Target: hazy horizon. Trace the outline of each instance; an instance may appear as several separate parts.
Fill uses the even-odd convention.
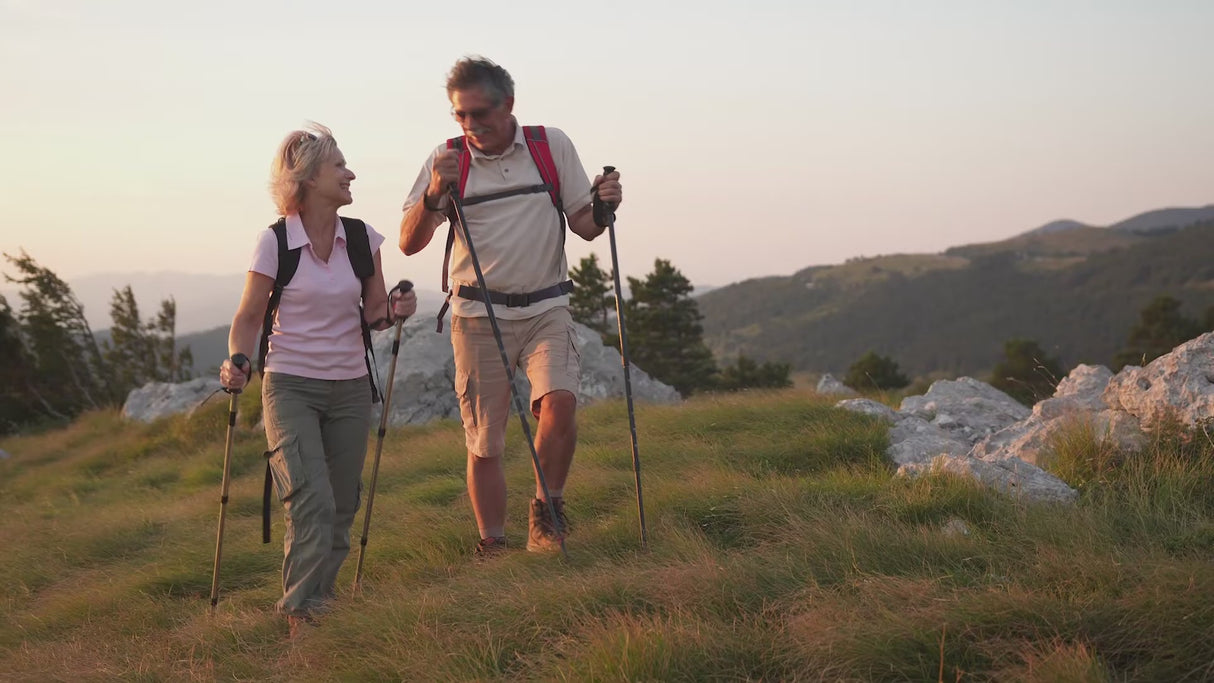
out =
[[[197,273],[184,270],[159,268],[138,270],[98,272],[65,279],[85,308],[85,317],[96,332],[110,327],[109,306],[114,290],[131,285],[142,317],[148,318],[158,310],[161,301],[172,295],[178,306],[178,334],[187,334],[208,330],[227,324],[238,303],[245,277],[245,271],[224,273]],[[419,313],[430,314],[437,310],[443,298],[435,274],[411,277],[419,296]],[[808,267],[839,265],[843,261],[827,264],[805,264],[789,272],[764,274],[727,282],[693,282],[693,296],[750,279],[789,276]],[[1202,207],[1162,207],[1144,210],[1118,220],[1113,224],[1170,209],[1207,209],[1206,214],[1214,210],[1212,204]],[[10,305],[18,306],[19,287],[12,283],[0,281],[0,295],[10,298]],[[1014,237],[1069,219],[1059,219],[1043,225],[1020,231],[1003,239]],[[871,256],[890,256],[892,251]],[[636,272],[635,277],[643,277],[647,272]],[[945,248],[964,246],[958,243]],[[1110,226],[1088,226],[1105,228]]]

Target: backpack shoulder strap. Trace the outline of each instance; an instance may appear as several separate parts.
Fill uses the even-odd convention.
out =
[[[524,126],[523,130],[528,149],[543,181],[549,186],[549,192],[553,205],[563,214],[563,209],[560,191],[560,181],[555,162],[553,158],[544,126]]]
[[[340,220],[346,233],[347,254],[354,273],[359,279],[362,286],[362,298],[365,303],[368,280],[374,276],[375,271],[374,256],[371,251],[366,224],[362,220],[342,216]],[[380,402],[379,393],[374,377],[374,365],[372,361],[374,354],[370,327],[366,321],[363,304],[360,303],[358,313],[365,350],[364,355],[368,371],[368,377],[372,394],[372,403]]]
[[[278,267],[271,295],[268,301],[264,317],[258,355],[258,371],[264,377],[265,367],[265,360],[268,349],[268,341],[273,325],[274,315],[280,303],[283,290],[291,280],[297,270],[300,258],[300,249],[289,250],[286,235],[285,218],[281,218],[269,227],[275,233],[278,249]]]
[[[300,258],[300,248],[292,250],[288,248],[286,233],[285,218],[281,218],[270,227],[274,232],[277,239],[279,260],[278,265],[278,271],[275,281],[275,287],[280,289],[285,287],[290,282],[297,270]]]
[[[361,219],[344,217],[340,218],[346,233],[347,248],[348,256],[355,274],[361,281],[365,281],[374,275],[374,258],[370,247],[366,224]]]
[[[453,149],[459,151],[459,171],[460,175],[459,179],[458,190],[459,195],[462,199],[465,193],[470,167],[470,152],[465,138],[463,136],[448,139],[446,145],[449,150]]]

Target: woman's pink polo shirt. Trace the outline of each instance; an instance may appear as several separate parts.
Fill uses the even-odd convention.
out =
[[[274,318],[266,359],[266,371],[318,379],[341,380],[360,378],[366,375],[360,317],[361,283],[354,272],[347,253],[346,235],[341,220],[337,219],[333,249],[327,263],[317,258],[298,213],[286,216],[286,236],[288,249],[302,248],[298,269],[284,291]],[[261,230],[249,271],[275,278],[278,267],[278,247],[274,231]],[[385,239],[368,224],[367,231],[372,254],[378,251]]]

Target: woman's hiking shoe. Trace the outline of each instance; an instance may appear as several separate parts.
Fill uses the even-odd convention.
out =
[[[319,625],[318,621],[310,615],[287,615],[289,639],[294,640],[302,636],[306,631]]]
[[[475,554],[476,560],[483,560],[498,556],[504,553],[508,549],[506,536],[499,537],[487,537],[480,540],[476,547]]]
[[[569,528],[564,506],[563,498],[554,497],[551,501],[560,525],[561,534],[557,532],[557,527],[553,522],[548,505],[543,501],[537,498],[531,500],[529,512],[529,533],[527,545],[527,550],[534,552],[550,552],[560,550],[563,537],[568,533]]]

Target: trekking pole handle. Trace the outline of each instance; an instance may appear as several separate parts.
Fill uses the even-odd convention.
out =
[[[249,358],[244,354],[240,352],[230,355],[230,361],[238,370],[243,366],[250,363]],[[230,390],[226,388],[223,388],[223,392],[235,395],[242,392],[239,390]],[[251,376],[251,364],[249,375]]]
[[[389,291],[389,309],[388,311],[390,319],[393,314],[391,303],[391,295],[392,291],[398,291],[403,294],[413,290],[413,283],[407,279],[401,279],[393,289]],[[398,322],[402,322],[407,318],[402,318]]]
[[[608,165],[603,167],[603,176],[604,178],[611,173],[616,171],[616,167]],[[612,204],[607,205],[614,211],[616,205]]]

